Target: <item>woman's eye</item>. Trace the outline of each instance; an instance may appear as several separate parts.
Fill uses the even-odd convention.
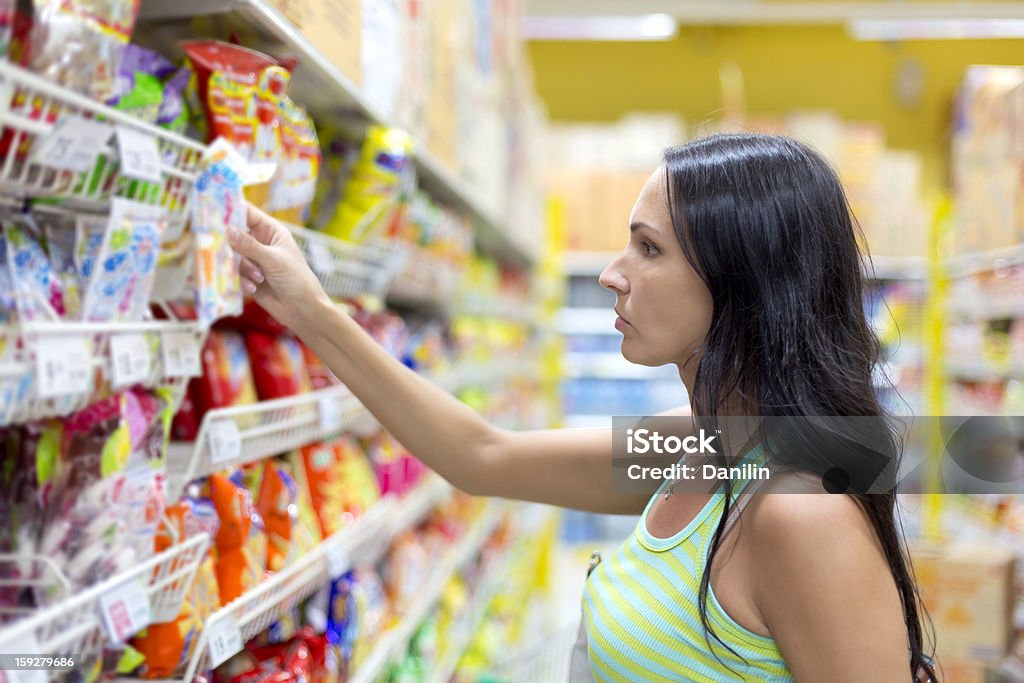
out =
[[[646,241],[642,242],[642,248],[644,252],[645,256],[655,256],[658,252],[658,248],[651,243]]]

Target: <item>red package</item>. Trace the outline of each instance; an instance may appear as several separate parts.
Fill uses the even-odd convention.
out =
[[[178,411],[175,415],[172,423],[171,432],[172,439],[179,441],[194,441],[197,437],[202,417],[193,398],[199,384],[204,381],[201,377],[191,379]]]
[[[252,367],[257,393],[261,400],[265,400],[290,396],[310,391],[312,387],[307,373],[301,348],[296,340],[288,336],[272,336],[261,332],[251,331],[245,334],[245,341]]]
[[[287,332],[287,328],[275,319],[253,300],[247,299],[244,304],[242,315],[221,319],[217,324],[218,329],[231,329],[238,330],[243,332],[253,330],[275,335]]]
[[[199,98],[206,108],[209,142],[220,135],[236,146],[246,159],[250,159],[256,143],[258,121],[257,116],[257,86],[262,73],[269,67],[276,66],[277,62],[267,55],[247,48],[218,41],[198,40],[194,41],[184,41],[180,44],[188,57],[195,75]]]
[[[215,330],[211,332],[201,354],[203,375],[195,381],[192,399],[195,404],[195,409],[200,419],[210,409],[255,403],[257,399],[245,344],[241,335],[236,332]]]

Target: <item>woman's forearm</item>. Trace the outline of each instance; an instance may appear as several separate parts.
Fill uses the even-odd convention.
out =
[[[473,410],[442,389],[393,358],[352,319],[324,297],[311,304],[304,304],[295,331],[389,432],[416,456],[456,486],[470,492],[481,491],[487,476],[482,455],[490,442],[497,438],[498,431]]]

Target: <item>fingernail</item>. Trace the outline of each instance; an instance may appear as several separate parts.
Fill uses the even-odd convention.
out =
[[[259,270],[254,270],[254,277],[255,281],[262,284],[265,280],[264,274]]]
[[[245,291],[250,294],[254,294],[257,290],[257,286],[253,282],[247,281],[242,285]]]
[[[234,242],[238,239],[240,232],[236,228],[228,226],[227,231],[227,236],[230,242]]]

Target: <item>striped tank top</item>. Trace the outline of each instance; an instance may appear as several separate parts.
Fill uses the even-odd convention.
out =
[[[596,681],[633,682],[688,681],[700,683],[745,682],[781,683],[793,680],[774,640],[750,631],[732,620],[709,589],[707,612],[713,631],[741,657],[737,657],[712,636],[710,648],[699,614],[699,588],[711,541],[724,507],[724,493],[716,493],[687,526],[668,539],[655,538],[647,530],[647,516],[653,504],[668,482],[650,500],[632,535],[592,572],[586,583],[583,600],[591,668]],[[733,496],[748,482],[735,482]],[[750,453],[743,462],[757,459],[757,452]]]

